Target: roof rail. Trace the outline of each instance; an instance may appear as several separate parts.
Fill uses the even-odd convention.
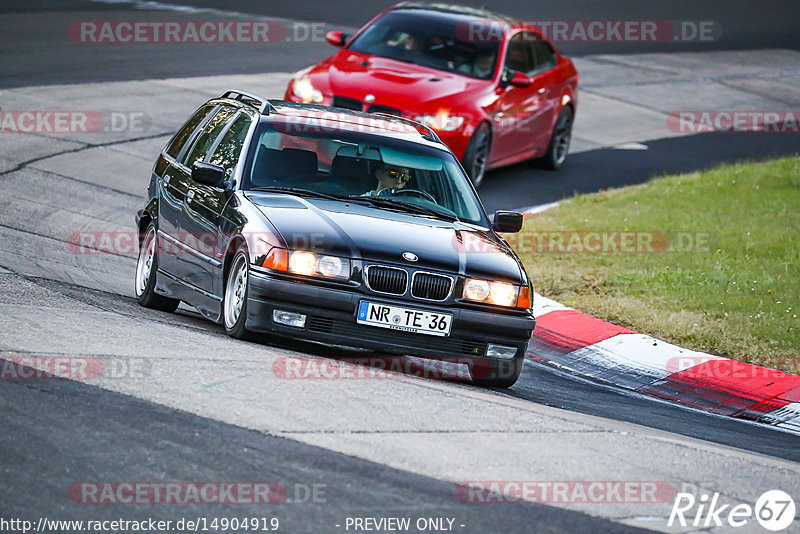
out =
[[[371,112],[370,115],[376,116],[387,120],[400,122],[411,126],[419,131],[419,127],[423,128],[429,138],[433,141],[444,144],[435,132],[435,131],[428,126],[419,122],[401,116],[380,112]]]
[[[258,110],[260,114],[265,114],[269,115],[271,111],[275,111],[271,103],[267,100],[247,92],[239,90],[229,90],[218,98],[223,98],[238,101],[249,105]]]

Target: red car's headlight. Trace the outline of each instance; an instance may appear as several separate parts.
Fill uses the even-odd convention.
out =
[[[450,115],[444,112],[442,112],[435,115],[418,115],[415,120],[424,124],[435,130],[448,132],[455,131],[463,125],[465,118],[462,116],[454,115]]]
[[[294,81],[293,88],[293,94],[305,103],[319,103],[323,101],[323,94],[317,89],[313,85],[310,79],[306,77],[301,77]]]

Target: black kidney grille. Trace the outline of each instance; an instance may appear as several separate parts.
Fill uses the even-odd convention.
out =
[[[402,110],[382,105],[375,104],[368,106],[367,111],[368,113],[379,112],[402,117],[403,113]]]
[[[416,298],[428,300],[441,301],[446,300],[449,296],[452,284],[452,279],[447,276],[420,272],[414,275],[412,282],[412,296]]]
[[[368,287],[374,291],[384,293],[399,295],[403,295],[406,290],[408,279],[408,273],[401,269],[378,266],[369,266],[366,270],[366,276]]]
[[[346,109],[358,111],[362,111],[363,106],[362,102],[356,99],[346,97],[338,96],[334,96],[332,100],[332,104],[334,107],[338,107]]]

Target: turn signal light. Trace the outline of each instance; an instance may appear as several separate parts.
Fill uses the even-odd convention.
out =
[[[288,254],[286,249],[277,247],[273,247],[269,252],[263,261],[262,266],[269,269],[280,271],[288,271]]]
[[[527,309],[531,308],[531,299],[529,286],[525,285],[520,288],[520,292],[519,297],[517,303],[517,308],[523,308]]]

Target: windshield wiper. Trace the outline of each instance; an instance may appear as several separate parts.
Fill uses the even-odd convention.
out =
[[[252,187],[247,191],[269,192],[273,192],[290,194],[300,196],[340,201],[349,200],[350,197],[328,194],[306,189],[288,187],[266,186],[264,187]]]
[[[394,59],[399,61],[408,63],[416,65],[417,64],[421,64],[418,61],[412,58],[395,57],[391,57],[391,59]]]
[[[397,56],[382,54],[378,54],[370,52],[365,52],[374,56],[413,64],[423,64],[418,62],[418,60],[412,57],[407,57]]]
[[[396,210],[432,216],[450,221],[459,221],[460,219],[455,215],[445,211],[424,207],[414,204],[378,197],[354,195],[343,196],[323,193],[311,190],[300,188],[269,186],[264,186],[260,187],[253,187],[246,191],[285,193],[299,196],[341,201],[365,202],[384,207],[396,209]]]
[[[405,202],[392,200],[387,198],[366,196],[353,196],[347,197],[354,200],[362,200],[383,207],[393,208],[403,211],[433,216],[438,218],[447,220],[452,222],[461,220],[456,215],[444,211],[423,207],[418,205]]]

